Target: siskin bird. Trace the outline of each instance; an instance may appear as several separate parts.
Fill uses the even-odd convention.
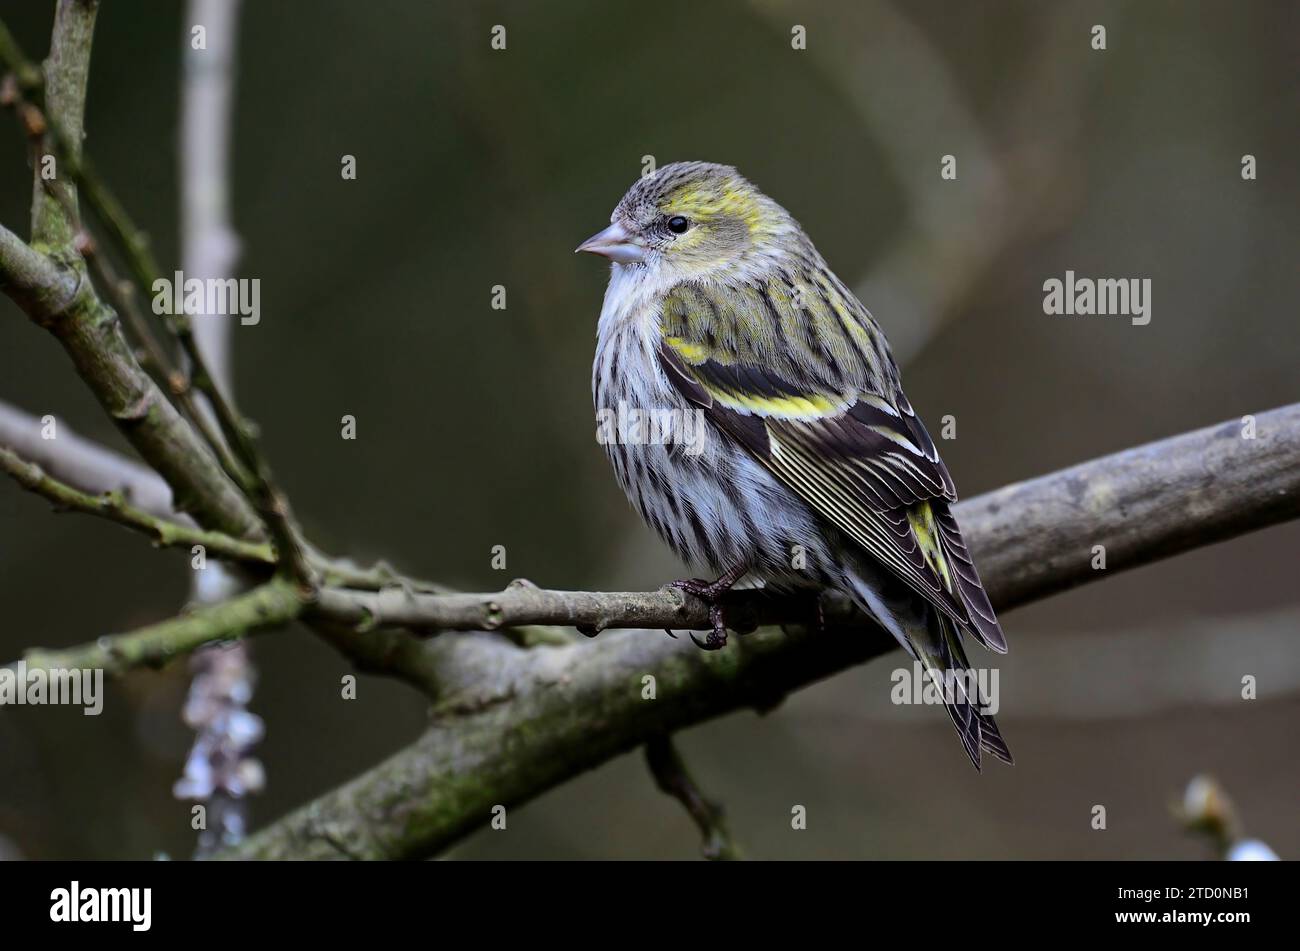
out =
[[[957,499],[951,477],[905,394],[885,337],[869,312],[830,269],[793,216],[728,166],[684,161],[638,179],[618,204],[607,227],[577,248],[613,261],[597,334],[592,388],[598,419],[616,412],[664,421],[654,439],[648,425],[625,426],[604,443],[618,480],[639,514],[689,565],[718,575],[714,583],[691,578],[674,584],[708,602],[714,630],[700,646],[716,650],[727,642],[719,596],[742,578],[778,588],[827,586],[841,590],[892,634],[936,683],[966,751],[978,770],[983,750],[1010,764],[1013,758],[969,676],[962,634],[1001,654],[1005,639],[949,506]],[[703,446],[689,439],[691,420],[703,419]]]

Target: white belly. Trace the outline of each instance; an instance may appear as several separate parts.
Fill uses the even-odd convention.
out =
[[[665,427],[601,427],[602,442],[621,486],[642,518],[693,568],[716,576],[736,564],[746,564],[754,577],[780,584],[825,584],[829,580],[822,570],[830,567],[822,528],[807,506],[732,440],[715,427],[671,385],[658,363],[658,316],[623,299],[612,303],[607,293],[593,370],[593,394],[598,422],[630,418],[633,413],[668,424],[668,439],[664,439]]]

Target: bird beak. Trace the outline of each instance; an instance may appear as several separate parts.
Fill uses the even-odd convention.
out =
[[[601,255],[621,264],[638,263],[643,261],[645,256],[644,248],[639,239],[633,235],[620,223],[614,223],[585,241],[576,248],[575,253],[586,252]]]

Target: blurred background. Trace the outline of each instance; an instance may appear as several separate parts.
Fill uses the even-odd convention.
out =
[[[1116,450],[1300,399],[1298,5],[1287,3],[695,3],[296,2],[243,4],[233,142],[233,218],[243,246],[237,276],[261,279],[261,323],[233,331],[235,389],[311,537],[324,547],[470,590],[493,590],[522,575],[543,586],[603,590],[655,588],[683,571],[628,507],[594,438],[589,368],[607,267],[571,249],[602,226],[644,159],[730,162],[798,217],[837,273],[853,284],[894,341],[911,399],[933,431],[952,413],[958,436],[940,447],[964,497]],[[937,708],[891,706],[887,696],[898,653],[800,692],[767,717],[742,712],[683,733],[680,748],[750,856],[776,858],[1203,858],[1211,853],[1169,814],[1191,776],[1210,771],[1231,791],[1247,829],[1287,858],[1300,853],[1300,650],[1299,525],[1285,525],[1128,573],[1008,614],[999,719],[1018,765],[974,773]],[[186,857],[193,849],[189,804],[171,797],[193,736],[178,715],[190,680],[184,663],[111,684],[102,717],[52,707],[0,709],[0,854],[40,858]],[[173,615],[188,596],[187,556],[155,550],[117,525],[64,514],[5,480],[0,486],[0,663],[33,646],[67,646]],[[396,681],[362,676],[355,702],[339,699],[347,663],[304,628],[254,641],[267,787],[250,808],[259,826],[365,769],[418,736],[426,713],[421,697]],[[88,152],[150,235],[164,272],[177,265],[177,119],[184,4],[104,4],[98,20],[86,121]],[[508,833],[481,831],[454,851],[462,857],[675,858],[698,855],[698,834],[679,805],[658,792],[636,752],[512,811]],[[50,336],[0,298],[0,400],[130,453]],[[1081,276],[1151,278],[1153,319],[1045,317],[1042,283],[1071,269]],[[32,184],[22,133],[7,115],[0,139],[0,220],[25,236]],[[53,4],[1,0],[0,14],[34,59],[47,52]],[[808,807],[807,831],[789,828],[794,803]],[[1256,155],[1259,180],[1242,181],[1242,155]],[[338,438],[343,414],[357,417],[358,439]],[[1239,698],[1244,674],[1258,677],[1259,699]],[[357,156],[357,180],[341,180],[342,155]],[[1108,829],[1090,828],[1092,805],[1107,806]],[[939,178],[944,154],[956,156],[957,180]],[[1093,24],[1106,26],[1106,50],[1091,49]],[[492,546],[506,546],[507,569],[492,570]],[[507,49],[490,49],[495,24],[506,26]],[[496,284],[508,289],[504,312],[489,305]],[[793,26],[806,27],[806,49],[792,49]]]

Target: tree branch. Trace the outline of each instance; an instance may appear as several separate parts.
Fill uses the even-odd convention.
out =
[[[33,205],[34,247],[23,246],[7,233],[0,235],[0,287],[4,287],[33,320],[53,333],[67,351],[78,372],[122,432],[173,489],[175,508],[192,514],[204,526],[236,537],[253,538],[262,534],[261,521],[235,485],[217,465],[211,451],[140,366],[122,334],[116,314],[98,299],[73,244],[77,223],[67,219],[64,209],[76,209],[76,189],[70,175],[61,176],[56,189],[47,190],[37,167]],[[60,0],[45,77],[45,104],[52,126],[60,129],[73,164],[79,160],[85,90],[96,4],[87,0]],[[31,255],[49,246],[49,267],[41,266],[43,283],[39,289],[28,286],[37,264]],[[70,298],[54,291],[71,287]],[[50,268],[63,272],[56,280]]]
[[[99,300],[87,280],[82,280],[72,303],[60,313],[37,307],[27,309],[31,317],[54,334],[73,361],[75,369],[128,440],[172,487],[175,508],[193,515],[201,524],[238,537],[258,537],[263,529],[251,506],[217,464],[212,452],[143,370],[123,337],[116,314]],[[8,271],[8,260],[0,256],[0,274]]]
[[[71,302],[79,286],[75,275],[59,267],[45,255],[35,250],[12,232],[0,225],[0,289],[27,312],[37,311],[58,314]]]
[[[39,465],[26,461],[13,451],[0,445],[0,468],[25,488],[52,501],[58,508],[75,510],[117,522],[149,536],[160,546],[190,548],[199,544],[213,557],[266,565],[275,565],[275,557],[270,545],[237,539],[221,533],[207,531],[153,515],[130,504],[122,491],[109,491],[96,496],[84,493],[48,475]]]
[[[112,450],[75,434],[61,419],[58,424],[58,438],[49,440],[41,438],[41,420],[0,402],[0,443],[41,467],[54,477],[81,491],[94,495],[120,490],[138,509],[157,517],[170,518],[174,515],[170,488],[155,472]]]
[[[93,496],[120,491],[135,507],[152,516],[189,525],[194,522],[171,506],[171,489],[154,471],[98,443],[78,436],[60,419],[57,439],[45,439],[41,437],[42,421],[36,417],[0,401],[0,446],[6,446],[74,489]],[[392,587],[415,591],[451,591],[444,586],[405,575],[383,562],[370,566],[357,565],[348,559],[333,557],[313,549],[309,555],[315,570],[326,584],[369,591]],[[559,642],[559,629],[536,629],[536,642]]]
[[[189,421],[195,425],[227,473],[241,486],[249,477],[245,468],[231,453],[211,412],[201,412],[190,378],[179,371],[145,319],[138,302],[138,294],[148,296],[157,272],[146,235],[138,229],[109,189],[94,172],[78,146],[74,148],[61,128],[43,114],[44,87],[37,69],[34,81],[17,81],[17,87],[5,87],[0,102],[15,109],[36,144],[49,134],[65,175],[88,194],[90,204],[131,267],[134,282],[119,280],[114,267],[85,229],[76,232],[74,244],[93,273],[109,303],[124,320],[142,349],[139,358],[144,369],[170,394]],[[33,68],[9,33],[0,23],[0,57],[16,76],[32,76]],[[60,203],[69,222],[79,218],[66,189],[54,189],[45,181],[47,193]],[[23,98],[25,93],[33,98],[30,103]]]
[[[583,644],[523,651],[499,637],[449,633],[430,640],[407,668],[419,666],[434,702],[429,729],[417,742],[359,777],[255,834],[225,858],[417,858],[432,855],[487,821],[495,804],[515,805],[650,739],[743,707],[770,709],[788,692],[893,649],[893,639],[830,612],[824,630],[808,625],[761,629],[717,653],[699,652],[691,644],[636,632],[616,632]],[[1300,403],[1257,415],[1253,440],[1237,420],[1127,451],[979,497],[958,507],[958,515],[995,604],[1002,610],[1146,562],[1300,515]],[[683,606],[674,592],[578,596],[517,585],[494,596],[411,597],[416,607],[381,604],[380,621],[445,626],[553,621],[599,625],[706,626],[704,606],[693,599]],[[350,593],[326,590],[317,609],[324,616],[359,617],[366,613]],[[778,620],[790,606],[777,600],[753,615],[754,621]],[[1107,545],[1107,569],[1092,571],[1093,545]],[[654,677],[656,700],[642,699],[647,677]],[[761,593],[740,593],[738,602],[766,600]]]
[[[147,289],[159,270],[152,256],[148,235],[137,227],[109,187],[101,180],[88,159],[81,155],[80,135],[74,145],[67,131],[52,119],[47,125],[64,166],[60,174],[70,177],[77,187],[83,192],[99,220],[122,251],[137,284]],[[26,55],[5,25],[0,20],[0,60],[14,75],[20,94],[42,113],[46,107],[46,87],[44,74]],[[87,33],[84,40],[87,63],[91,36]]]
[[[58,128],[67,160],[74,168],[80,164],[86,91],[98,0],[59,0],[55,15],[50,54],[45,67],[45,111],[53,128]],[[70,246],[79,225],[77,218],[77,191],[71,169],[49,182],[43,181],[39,161],[34,174],[32,213],[32,243],[53,247]]]
[[[1112,455],[1043,477],[1014,485],[957,505],[956,512],[994,604],[1005,609],[1136,566],[1300,515],[1300,403],[1257,415],[1254,438],[1242,438],[1243,422],[1232,421]],[[543,590],[519,579],[502,592],[487,594],[428,594],[405,590],[358,592],[338,588],[322,591],[316,611],[337,621],[406,627],[417,630],[492,630],[526,624],[572,625],[591,635],[607,628],[709,628],[706,605],[675,590],[599,593]],[[729,625],[742,631],[763,624],[806,623],[815,618],[810,601],[735,590],[725,600]],[[823,595],[827,622],[851,623],[862,618],[844,597]],[[1105,548],[1105,569],[1093,569],[1096,545]]]
[[[707,798],[694,781],[670,737],[663,736],[650,739],[645,746],[646,761],[659,789],[666,794],[680,801],[703,835],[702,852],[705,858],[712,860],[736,860],[742,858],[742,853],[732,838],[725,821],[723,808]]]
[[[23,656],[28,668],[59,669],[102,669],[111,676],[144,666],[160,667],[176,656],[189,652],[206,643],[238,638],[288,622],[302,613],[303,604],[295,585],[282,579],[275,579],[240,596],[128,633],[102,637],[92,643],[66,650],[33,649]]]
[[[996,491],[958,505],[956,511],[994,605],[1001,611],[1139,565],[1300,516],[1300,403],[1254,416],[1255,437],[1242,438],[1242,423],[1233,421],[1129,450]],[[328,583],[305,596],[304,616],[323,637],[367,670],[390,673],[431,694],[443,689],[414,638],[377,629],[400,628],[426,635],[447,631],[496,631],[517,647],[563,646],[571,642],[562,629],[573,626],[590,637],[610,628],[706,630],[711,626],[706,604],[670,587],[651,592],[589,592],[544,590],[521,578],[499,593],[461,593],[394,574],[385,566],[363,569],[312,552],[313,568]],[[744,634],[764,626],[812,626],[828,631],[857,631],[875,624],[840,592],[779,594],[758,590],[732,590],[723,599],[729,629]],[[1093,569],[1097,545],[1106,550],[1106,568]]]

